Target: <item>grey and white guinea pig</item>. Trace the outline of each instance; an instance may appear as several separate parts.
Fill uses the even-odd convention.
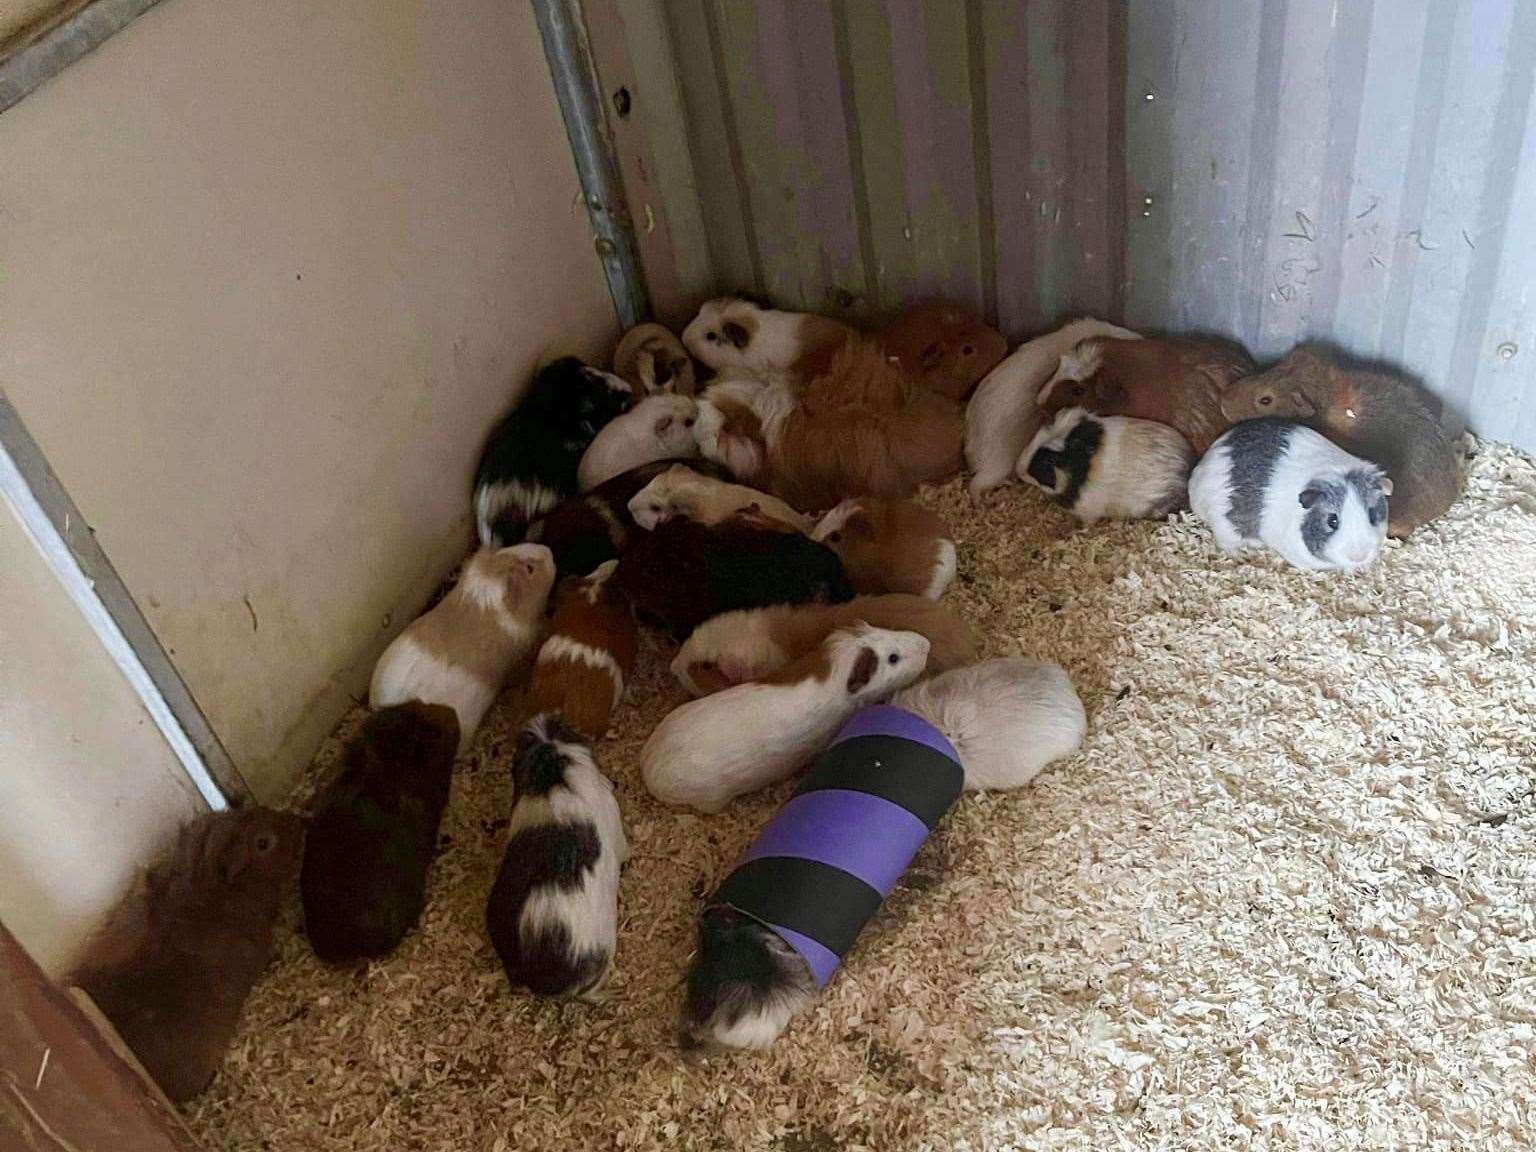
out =
[[[740,1050],[760,1050],[770,1047],[794,1016],[814,1001],[817,991],[806,961],[770,929],[735,909],[723,905],[706,908],[699,923],[698,944],[687,977],[679,1040],[684,1048],[709,1047]]]
[[[1267,546],[1293,565],[1307,570],[1360,569],[1375,561],[1383,546],[1388,526],[1388,500],[1393,484],[1374,463],[1347,453],[1318,432],[1285,418],[1268,418],[1242,422],[1220,436],[1191,475],[1189,488],[1192,511],[1212,528],[1219,546],[1230,555],[1252,545]]]
[[[533,718],[520,734],[512,768],[517,797],[510,821],[510,837],[486,909],[486,929],[510,982],[540,995],[590,996],[601,987],[611,968],[616,940],[619,873],[629,851],[612,785],[597,767],[586,741],[554,716],[547,714]]]
[[[613,419],[601,429],[582,455],[578,467],[578,488],[586,493],[606,481],[645,464],[697,455],[698,447],[694,431],[697,412],[696,402],[691,397],[661,394],[643,398],[628,411]]]
[[[1038,431],[1018,460],[1018,477],[1046,492],[1081,521],[1089,524],[1102,519],[1134,519],[1159,518],[1187,506],[1187,482],[1194,456],[1186,439],[1176,430],[1160,423],[1121,416],[1098,416],[1079,408],[1065,409]]]
[[[822,518],[811,533],[812,539],[826,543],[839,556],[855,589],[862,594],[904,593],[938,600],[956,575],[957,557],[951,529],[937,514],[912,501],[861,496],[842,501]]]

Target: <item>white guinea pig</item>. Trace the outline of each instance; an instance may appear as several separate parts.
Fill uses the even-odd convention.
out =
[[[1194,457],[1187,440],[1176,430],[1160,423],[1121,416],[1097,416],[1077,407],[1063,410],[1039,431],[1018,459],[1018,476],[1046,492],[1086,524],[1105,518],[1122,519],[1159,518],[1186,506],[1188,478]]]
[[[661,802],[716,813],[735,797],[785,778],[814,758],[852,714],[865,705],[880,702],[923,674],[930,642],[920,634],[859,626],[830,634],[820,648],[763,681],[741,685],[679,706],[658,725],[641,752],[641,773],[648,790]]]
[[[706,525],[717,524],[737,513],[755,508],[769,518],[803,531],[811,527],[812,519],[797,512],[782,500],[752,488],[706,476],[681,463],[660,474],[630,500],[627,507],[631,516],[640,527],[649,530],[677,516]]]
[[[813,314],[776,310],[740,296],[708,300],[682,333],[682,342],[693,357],[717,373],[742,373],[762,379],[798,377],[811,370],[856,330],[837,321]]]
[[[581,458],[578,468],[578,484],[581,491],[586,492],[607,480],[640,466],[662,460],[697,455],[698,449],[694,431],[697,411],[696,401],[687,396],[660,394],[641,399],[627,412],[611,421],[600,430]]]
[[[967,789],[1013,789],[1031,781],[1046,765],[1077,750],[1086,732],[1086,713],[1065,671],[1055,664],[1042,664],[1019,658],[1001,658],[950,671],[899,692],[891,703],[917,714],[944,733],[959,754]]]
[[[1312,570],[1360,569],[1378,557],[1386,537],[1391,482],[1375,464],[1347,453],[1319,433],[1296,422],[1280,418],[1265,418],[1239,423],[1219,437],[1191,475],[1188,487],[1192,511],[1212,528],[1219,546],[1230,555],[1254,544],[1266,545],[1296,567]]]

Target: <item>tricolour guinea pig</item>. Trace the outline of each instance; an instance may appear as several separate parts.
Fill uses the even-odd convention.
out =
[[[1187,480],[1195,459],[1188,443],[1175,429],[1156,422],[1125,417],[1093,415],[1080,408],[1063,409],[1037,434],[1018,460],[1018,476],[1047,493],[1080,520],[1088,524],[1104,518],[1123,519],[1160,518],[1187,506]]]
[[[682,333],[682,343],[697,360],[719,374],[742,373],[761,379],[797,380],[824,367],[835,348],[857,330],[838,321],[810,313],[780,311],[741,296],[719,298],[706,302]]]
[[[1236,382],[1221,395],[1223,415],[1233,421],[1269,416],[1292,418],[1323,434],[1348,452],[1377,463],[1393,483],[1388,534],[1400,538],[1443,515],[1460,493],[1460,479],[1456,453],[1439,422],[1440,401],[1405,379],[1382,372],[1346,368],[1320,351],[1303,346],[1292,350],[1279,364],[1260,374]]]
[[[1035,405],[1047,415],[1078,406],[1098,415],[1126,416],[1163,423],[1179,431],[1198,454],[1203,454],[1229,423],[1222,412],[1221,395],[1232,382],[1254,370],[1252,359],[1235,343],[1210,339],[1150,338],[1136,341],[1096,338],[1081,342],[1061,357],[1056,374],[1039,390]]]
[[[698,454],[694,431],[696,404],[692,397],[661,394],[640,399],[631,410],[609,422],[598,434],[581,458],[578,473],[578,486],[585,492],[618,475],[648,463],[689,457]]]
[[[1007,340],[975,313],[952,303],[934,303],[909,307],[876,336],[887,356],[926,388],[957,401],[965,401],[983,378],[1007,355]]]
[[[1057,665],[1018,658],[1000,658],[965,667],[928,679],[899,692],[891,703],[925,718],[951,742],[964,768],[966,789],[1013,789],[1027,784],[1049,763],[1074,753],[1086,734],[1086,713],[1065,671]]]
[[[141,884],[115,909],[68,981],[86,991],[168,1098],[180,1103],[200,1093],[213,1077],[234,1034],[246,997],[270,958],[274,922],[298,866],[303,834],[301,818],[262,807],[205,815],[183,829],[172,852],[148,870]]]
[[[584,365],[575,357],[565,357],[540,368],[523,400],[491,431],[477,470],[473,496],[478,536],[482,546],[501,547],[522,541],[526,525],[577,491],[577,469],[584,452],[604,426],[631,406],[634,396],[630,384],[615,375]]]
[[[1258,543],[1269,547],[1293,565],[1310,570],[1359,569],[1376,560],[1385,540],[1391,482],[1373,463],[1347,453],[1320,434],[1292,420],[1269,418],[1242,422],[1220,437],[1190,475],[1189,490],[1192,511],[1212,528],[1219,546],[1229,554]]]
[[[952,582],[957,570],[957,556],[952,533],[940,516],[912,501],[883,499],[865,496],[843,501],[824,516],[810,533],[813,539],[824,542],[838,554],[855,589],[861,593],[906,593],[938,599]]]
[[[638,527],[649,530],[676,517],[686,518],[705,525],[716,524],[740,512],[755,510],[798,530],[809,531],[814,522],[778,498],[748,487],[703,474],[690,465],[676,465],[658,475],[629,501],[628,512]]]
[[[840,605],[781,605],[724,613],[697,626],[670,666],[676,679],[692,694],[700,697],[738,684],[763,679],[820,648],[831,633],[863,624],[886,630],[918,633],[930,641],[925,673],[943,672],[974,662],[978,646],[974,630],[962,616],[932,599],[906,594],[860,596]]]
[[[927,639],[915,632],[895,632],[859,625],[831,634],[818,649],[759,683],[743,684],[679,706],[657,726],[641,752],[641,775],[649,791],[661,802],[716,813],[732,799],[787,777],[810,761],[857,709],[885,699],[923,674],[929,647]]]
[[[621,557],[615,580],[620,591],[629,598],[639,619],[684,637],[698,624],[722,612],[779,603],[843,602],[855,594],[834,551],[759,513],[739,513],[718,525],[708,526],[686,519],[672,519],[638,541]]]
[[[1039,390],[1057,372],[1062,357],[1085,339],[1100,337],[1139,341],[1139,334],[1092,318],[1075,321],[1020,346],[984,378],[966,408],[964,454],[973,475],[968,490],[976,498],[1012,479],[1017,460],[1043,421],[1034,404]]]
[[[553,557],[545,545],[526,543],[499,550],[479,549],[466,563],[456,586],[435,606],[411,623],[387,648],[376,665],[370,688],[369,705],[376,709],[413,700],[448,705],[458,714],[461,752],[467,748],[483,716],[514,669],[533,652],[555,572]]]
[[[692,396],[697,388],[695,366],[680,339],[662,324],[643,323],[629,330],[621,340],[614,354],[613,371],[632,385],[640,395],[663,393]]]
[[[604,735],[634,667],[638,647],[637,628],[627,599],[621,595],[611,580],[619,561],[610,559],[584,578],[567,578],[556,590],[549,633],[537,655],[530,692],[531,707],[538,713],[557,713],[575,730],[593,741]]]
[[[596,766],[589,745],[555,716],[538,716],[520,734],[512,768],[516,796],[504,857],[486,906],[486,930],[513,987],[524,986],[536,995],[590,995],[598,990],[611,970],[616,940],[619,874],[629,851],[612,785]]]
[[[343,773],[327,791],[306,836],[300,882],[307,937],[318,957],[334,964],[381,956],[392,950],[416,924],[425,905],[427,874],[437,850],[439,823],[448,798],[459,733],[457,715],[447,706],[412,701],[375,711],[345,749]]]

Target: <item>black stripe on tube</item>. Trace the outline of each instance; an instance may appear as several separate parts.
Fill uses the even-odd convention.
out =
[[[734,906],[765,922],[780,925],[817,941],[841,957],[851,948],[864,924],[877,912],[883,897],[874,888],[847,872],[816,861],[794,857],[772,856],[749,861],[738,868],[725,880],[710,903]],[[806,899],[806,893],[816,893],[815,899]]]
[[[867,735],[843,741],[825,750],[804,778],[795,795],[832,788],[863,792],[888,800],[914,815],[932,830],[952,805],[964,784],[963,767],[934,749],[909,739],[882,735]]]

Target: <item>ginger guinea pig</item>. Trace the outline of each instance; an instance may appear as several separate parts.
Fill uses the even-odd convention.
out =
[[[937,514],[910,500],[893,500],[864,496],[845,500],[825,515],[811,532],[812,539],[826,543],[839,556],[855,589],[861,594],[906,593],[938,600],[956,575],[957,557],[952,531]]]
[[[637,628],[629,604],[611,580],[619,561],[610,559],[584,578],[568,578],[556,590],[548,635],[537,655],[529,696],[534,712],[559,714],[572,728],[593,741],[604,735],[634,667],[638,646]]]
[[[882,348],[907,374],[931,390],[958,401],[966,400],[980,382],[1007,354],[1007,340],[976,314],[955,304],[933,303],[910,307],[877,334]]]
[[[698,388],[694,363],[680,339],[662,324],[643,323],[627,331],[614,352],[613,372],[636,388],[639,395],[670,393],[683,396],[692,396]]]

